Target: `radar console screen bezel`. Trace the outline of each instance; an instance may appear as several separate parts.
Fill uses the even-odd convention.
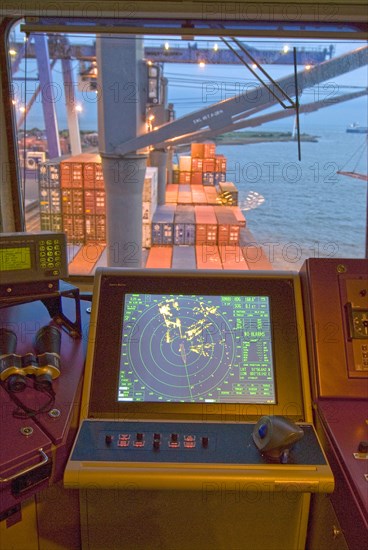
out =
[[[302,416],[303,406],[297,318],[293,275],[277,274],[260,275],[240,272],[201,272],[166,270],[139,270],[104,268],[96,272],[92,320],[87,367],[90,371],[89,417],[121,418],[127,415],[164,417],[168,415],[192,418],[232,417],[236,415],[284,414],[297,419]]]

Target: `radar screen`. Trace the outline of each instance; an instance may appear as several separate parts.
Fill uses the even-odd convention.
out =
[[[125,294],[118,391],[118,402],[141,402],[252,403],[275,403],[275,392],[269,296],[236,296],[132,294]]]

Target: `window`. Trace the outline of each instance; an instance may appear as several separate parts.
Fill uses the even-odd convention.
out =
[[[344,41],[230,37],[222,30],[218,36],[180,36],[148,34],[134,37],[52,32],[24,34],[18,22],[10,34],[8,52],[11,64],[11,100],[17,132],[22,195],[24,201],[27,230],[61,230],[67,232],[71,274],[92,274],[95,268],[122,257],[115,231],[126,222],[134,192],[126,191],[122,215],[106,184],[106,170],[99,154],[111,140],[124,154],[138,150],[148,155],[139,223],[139,243],[134,239],[124,243],[123,255],[127,265],[142,254],[143,266],[298,270],[307,257],[365,257],[367,198],[367,45],[350,38]],[[292,92],[295,88],[294,53],[297,64],[298,97]],[[109,56],[115,54],[116,58],[110,67]],[[131,141],[133,149],[123,145]],[[134,141],[134,134],[144,139]]]

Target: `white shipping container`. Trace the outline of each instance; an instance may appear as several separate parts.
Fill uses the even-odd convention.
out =
[[[150,248],[151,246],[151,223],[143,223],[142,226],[142,247],[145,248]]]
[[[157,204],[158,184],[158,171],[157,167],[147,167],[146,170],[143,189],[143,201],[152,202]]]
[[[179,171],[190,172],[191,170],[191,156],[184,156],[184,155],[179,157]]]
[[[157,207],[157,201],[154,203],[146,201],[145,200],[142,204],[142,219],[143,223],[150,223],[152,220],[153,215]]]

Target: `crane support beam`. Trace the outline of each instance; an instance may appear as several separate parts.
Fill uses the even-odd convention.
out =
[[[77,155],[82,152],[78,116],[76,108],[76,101],[74,89],[74,80],[71,59],[65,58],[61,60],[63,80],[68,126],[71,151],[72,155]],[[68,41],[66,37],[64,40],[68,47]]]
[[[130,138],[143,130],[145,99],[147,95],[142,67],[142,38],[137,40],[103,37],[97,39],[97,59],[101,69],[98,75],[101,93],[98,104],[99,140],[106,194],[107,228],[107,265],[117,267],[142,267],[141,247],[142,239],[142,213],[143,189],[147,157],[143,155],[116,155],[113,150],[121,137]],[[134,97],[127,101],[126,90],[134,92]]]
[[[47,40],[46,34],[40,34],[35,37],[35,46],[38,68],[41,94],[42,98],[42,105],[46,129],[49,158],[59,157],[61,154],[58,128],[55,104],[54,89],[52,85],[52,80],[50,62],[48,51]]]
[[[293,116],[294,113],[289,110],[282,110],[281,110],[263,115],[248,117],[242,120],[236,122],[230,126],[224,128],[220,131],[213,131],[209,130],[196,134],[195,139],[201,141],[213,139],[219,135],[229,132],[246,128],[258,127],[265,123],[285,118],[289,116]],[[300,113],[310,113],[326,107],[332,104],[323,99],[321,100],[300,105]],[[368,88],[367,88],[358,92],[353,92],[348,94],[344,94],[338,97],[333,100],[333,105],[358,98],[368,94]],[[175,141],[176,146],[185,144],[188,140],[187,136]]]
[[[208,129],[214,131],[226,128],[231,128],[234,122],[234,118],[256,108],[266,108],[276,103],[276,99],[259,86],[247,91],[247,92],[216,103],[166,124],[152,131],[120,144],[115,149],[116,154],[127,154],[143,148],[171,141],[173,145],[184,136],[188,136],[188,140],[192,140],[198,134]],[[304,90],[364,66],[368,64],[368,47],[365,46],[325,62],[308,70],[304,70],[298,73],[298,89],[299,94]],[[295,97],[295,78],[293,74],[278,80],[278,85],[291,97]],[[206,99],[210,100],[210,96],[215,92],[208,87]]]
[[[208,64],[237,65],[241,63],[237,56],[230,50],[223,48],[204,48],[198,47],[189,43],[187,47],[176,47],[172,45],[167,50],[164,46],[158,47],[146,46],[144,49],[144,58],[156,63],[187,63],[197,64],[201,62]],[[70,45],[67,50],[58,44],[57,40],[53,42],[51,35],[50,58],[61,59],[76,59],[82,61],[96,61],[96,52],[95,45],[83,44]],[[293,57],[292,50],[283,51],[279,49],[258,49],[246,44],[246,49],[250,51],[259,64],[264,64],[293,65]],[[332,57],[334,53],[334,45],[323,48],[311,47],[310,49],[306,48],[298,52],[298,64],[315,64],[320,63]],[[35,52],[34,45],[30,43],[27,48],[27,54],[28,58],[35,58]],[[23,51],[20,57],[24,54],[24,45],[20,42],[12,42],[11,45],[19,52]]]

